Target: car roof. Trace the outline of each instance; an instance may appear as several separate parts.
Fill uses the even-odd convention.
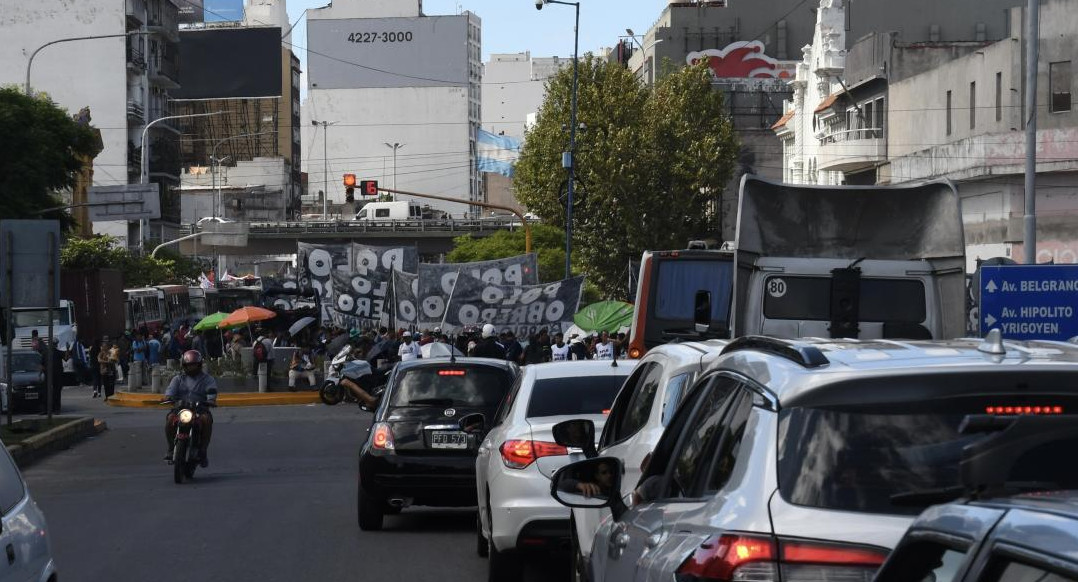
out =
[[[553,378],[574,377],[582,375],[628,375],[635,367],[638,360],[617,360],[617,367],[613,366],[613,360],[576,360],[572,361],[543,363],[528,365],[524,369],[529,376],[537,380]]]
[[[791,340],[756,337],[745,337],[732,341],[708,367],[709,371],[722,369],[739,372],[762,383],[782,400],[820,386],[857,378],[914,375],[929,373],[961,373],[1009,371],[1059,371],[1078,372],[1078,345],[1067,342],[1041,341],[1000,341],[990,344],[979,337],[940,341],[857,340],[852,339],[810,338]],[[1001,348],[1004,353],[989,353],[995,348]]]
[[[677,368],[686,365],[699,365],[701,358],[717,357],[723,348],[730,343],[729,340],[710,340],[706,341],[698,341],[676,342],[663,344],[651,349],[640,359],[648,360],[650,356],[661,355],[672,361]]]
[[[1073,519],[1078,519],[1078,491],[1070,490],[1037,492],[991,499],[972,501],[966,502],[970,505],[987,507],[1006,510],[1018,509],[1067,517]]]

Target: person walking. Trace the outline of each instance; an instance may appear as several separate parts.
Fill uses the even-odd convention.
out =
[[[131,344],[131,368],[136,368],[139,373],[135,375],[139,378],[140,383],[144,383],[147,375],[147,368],[146,364],[148,357],[148,346],[141,332],[137,332]],[[131,386],[129,381],[129,389],[136,390],[141,388],[141,386]]]
[[[421,350],[419,345],[413,341],[412,335],[410,331],[404,331],[402,335],[403,342],[398,349],[398,356],[402,362],[405,362],[421,358]]]
[[[569,345],[564,343],[564,337],[562,333],[559,332],[554,335],[554,344],[550,346],[551,354],[551,361],[557,362],[568,361],[570,356],[571,349]]]
[[[602,360],[614,360],[615,352],[616,347],[614,343],[610,338],[608,332],[602,331],[598,341],[594,347],[595,359]]]
[[[550,344],[550,338],[546,329],[542,329],[538,334],[534,334],[530,337],[528,346],[525,348],[523,356],[523,363],[527,365],[547,362],[551,361],[552,355]]]
[[[117,371],[119,360],[119,348],[118,344],[114,343],[110,346],[106,342],[102,342],[98,356],[98,362],[100,374],[104,391],[104,401],[107,402],[109,397],[113,396],[117,377]]]
[[[99,357],[103,349],[108,349],[104,346],[108,338],[104,338],[93,343],[88,355],[88,364],[91,370],[92,388],[93,386],[92,398],[100,397],[102,386],[102,379],[101,366]]]

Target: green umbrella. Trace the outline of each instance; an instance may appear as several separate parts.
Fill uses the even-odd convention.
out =
[[[196,324],[193,329],[196,331],[203,331],[216,329],[218,328],[218,324],[230,315],[229,313],[219,312],[212,314],[205,317]]]
[[[603,301],[589,305],[574,315],[574,323],[584,330],[590,332],[598,331],[617,332],[620,328],[631,326],[634,309],[633,304],[617,301]]]

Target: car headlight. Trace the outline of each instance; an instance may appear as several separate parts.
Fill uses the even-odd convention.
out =
[[[188,424],[194,419],[194,415],[193,411],[186,409],[182,409],[178,415],[178,419],[181,424]]]

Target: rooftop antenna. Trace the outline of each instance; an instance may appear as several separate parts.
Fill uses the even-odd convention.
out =
[[[1004,355],[1007,353],[1002,339],[1001,331],[997,328],[991,330],[985,337],[983,342],[978,346],[977,350],[983,353],[995,355]]]

